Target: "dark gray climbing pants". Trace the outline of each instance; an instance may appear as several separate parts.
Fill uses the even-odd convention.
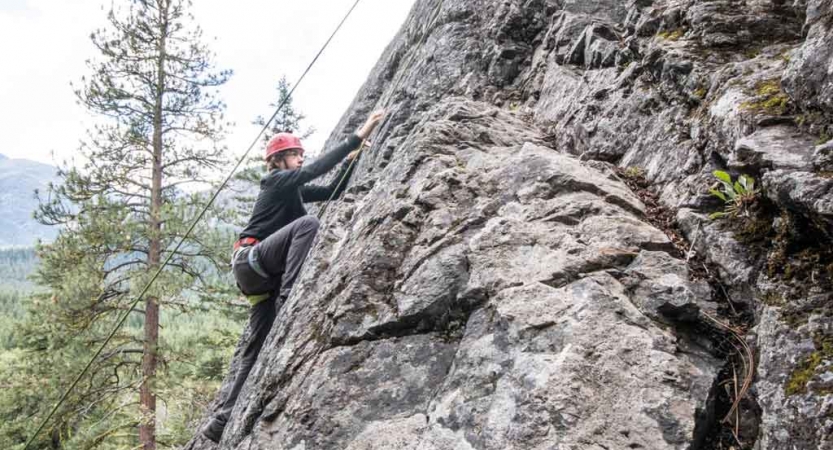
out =
[[[282,228],[255,246],[242,249],[235,254],[234,275],[243,293],[275,292],[267,299],[251,307],[249,322],[250,337],[243,352],[233,385],[222,407],[212,420],[226,424],[239,394],[256,360],[281,306],[289,294],[315,238],[319,225],[318,219],[313,216],[303,216]],[[249,266],[247,254],[250,250],[256,252],[256,260],[269,277],[266,281]]]
[[[233,273],[239,287],[244,294],[249,295],[277,291],[280,296],[287,298],[302,267],[304,261],[311,247],[318,230],[319,222],[316,217],[307,215],[295,220],[277,231],[255,246],[242,248],[236,252],[233,258]]]

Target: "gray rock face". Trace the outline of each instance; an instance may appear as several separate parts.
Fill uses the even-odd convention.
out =
[[[806,170],[812,168],[812,156],[814,148],[814,138],[798,131],[794,126],[777,125],[760,129],[749,135],[737,140],[733,154],[730,160],[731,167],[747,172],[751,169],[758,170],[763,168],[776,169]]]
[[[706,351],[676,334],[673,324],[696,319],[700,307],[708,304],[708,288],[689,282],[685,263],[665,253],[672,248],[666,235],[644,222],[642,203],[603,165],[584,163],[539,144],[540,138],[517,116],[480,103],[452,98],[433,108],[394,150],[376,185],[353,203],[337,205],[332,218],[352,217],[329,224],[296,290],[282,311],[220,447],[276,449],[325,448],[501,449],[512,448],[688,448],[703,438],[703,427],[710,413],[709,394],[719,364]]]
[[[833,178],[809,172],[793,172],[781,170],[766,173],[763,179],[764,185],[770,195],[776,202],[788,207],[801,208],[827,222],[827,228],[833,233]]]
[[[807,442],[814,443],[818,449],[833,449],[833,422],[830,418],[833,413],[833,399],[829,396],[819,396],[816,391],[833,387],[833,367],[828,366],[824,376],[817,380],[809,380],[806,392],[792,392],[795,369],[814,354],[819,354],[810,335],[833,330],[833,319],[815,313],[798,329],[784,322],[777,307],[765,307],[758,326],[758,336],[761,350],[759,376],[757,387],[763,408],[777,413],[763,416],[762,427],[770,432],[762,434],[760,448],[811,448],[802,445]]]
[[[816,306],[807,327],[790,328],[775,306],[762,303],[762,293],[783,288],[761,271],[761,261],[723,225],[705,218],[718,207],[706,194],[715,168],[753,173],[774,206],[798,213],[818,224],[831,223],[830,147],[792,120],[793,111],[829,116],[830,1],[799,2],[683,0],[628,1],[484,0],[420,0],[332,135],[332,141],[355,128],[371,109],[390,108],[370,150],[363,156],[345,199],[331,208],[312,254],[249,379],[219,449],[707,449],[719,420],[714,400],[724,361],[716,357],[708,337],[695,332],[706,314],[718,314],[712,286],[692,278],[668,237],[648,222],[653,213],[618,179],[613,166],[642,168],[664,206],[677,209],[678,223],[698,254],[715,268],[733,305],[751,312],[756,329],[746,340],[757,348],[755,383],[743,415],[753,431],[741,447],[763,450],[831,448],[830,362],[825,355],[809,377],[807,392],[798,396],[788,387],[820,336],[832,335],[828,301],[817,291],[800,300]],[[189,449],[215,448],[196,437]]]
[[[833,107],[833,72],[830,65],[833,60],[833,27],[830,22],[830,18],[833,13],[833,4],[825,0],[809,0],[806,11],[806,21],[803,28],[807,34],[805,41],[794,53],[783,79],[785,87],[792,98],[809,107],[820,108],[829,112]]]
[[[814,168],[818,171],[830,172],[833,171],[833,139],[825,144],[819,145],[815,148],[813,156]]]

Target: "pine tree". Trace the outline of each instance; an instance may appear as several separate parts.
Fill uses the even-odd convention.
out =
[[[216,89],[227,81],[231,71],[215,71],[211,54],[201,40],[201,31],[188,11],[191,5],[188,0],[131,0],[125,10],[112,9],[107,15],[108,27],[92,32],[91,39],[100,54],[98,60],[89,63],[90,75],[75,92],[82,105],[102,119],[79,149],[86,162],[81,166],[61,169],[62,185],[52,188],[36,215],[41,222],[66,227],[54,243],[40,247],[39,283],[50,288],[50,297],[41,297],[29,320],[29,349],[43,348],[44,361],[78,367],[78,363],[61,358],[84,360],[83,352],[89,354],[171,251],[204,201],[205,195],[185,193],[188,185],[204,186],[226,166],[225,149],[219,143],[224,134],[223,113],[225,106],[216,96]],[[103,427],[87,439],[95,446],[108,439],[136,440],[129,432],[138,425],[138,441],[145,450],[157,448],[156,418],[159,365],[175,358],[164,359],[164,339],[160,341],[160,307],[187,311],[201,294],[224,293],[212,281],[226,263],[229,232],[203,222],[173,257],[171,263],[147,294],[143,309],[134,314],[82,383],[52,428],[52,442],[65,440],[74,433],[88,432],[90,417],[102,418],[95,424]],[[139,388],[139,418],[124,411],[133,403],[128,394]],[[216,220],[225,214],[216,210],[208,214]],[[64,383],[67,377],[63,373],[55,375]],[[49,362],[38,370],[48,371]]]
[[[277,100],[269,105],[273,110],[283,103],[283,106],[264,133],[263,138],[263,147],[276,134],[282,132],[288,132],[298,135],[302,140],[308,138],[316,132],[312,126],[303,130],[302,122],[307,117],[293,106],[293,100],[289,95],[292,86],[283,75],[277,84]],[[244,168],[235,175],[234,191],[238,193],[234,198],[239,219],[237,225],[244,226],[253,208],[256,197],[255,193],[261,179],[265,173],[265,165],[263,159],[263,154],[262,150],[249,157]],[[266,119],[259,115],[252,123],[262,127],[266,124]]]
[[[293,105],[293,99],[289,97],[292,86],[287,80],[285,76],[282,76],[277,85],[278,96],[277,100],[269,105],[273,110],[283,103],[286,102],[263,135],[264,144],[268,142],[275,134],[282,132],[289,132],[298,135],[301,139],[305,139],[314,134],[315,129],[311,127],[301,132],[302,125],[301,124],[306,117],[303,113],[295,109]],[[259,115],[253,123],[260,126],[265,126],[266,119]]]

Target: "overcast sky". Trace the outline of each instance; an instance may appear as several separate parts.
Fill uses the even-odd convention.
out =
[[[1,0],[0,8],[0,153],[13,158],[25,158],[47,163],[61,162],[72,157],[91,122],[84,109],[77,104],[69,83],[88,73],[85,60],[95,55],[89,37],[92,30],[105,24],[105,14],[111,0]],[[269,117],[272,112],[267,105],[274,100],[277,82],[283,74],[293,84],[355,0],[194,0],[193,12],[204,31],[204,38],[216,55],[216,68],[234,70],[234,76],[219,92],[228,106],[227,117],[236,124],[228,136],[229,151],[236,157],[242,153],[260,129],[249,124],[258,115]],[[308,116],[306,123],[319,131],[305,143],[309,150],[318,150],[350,103],[385,47],[405,20],[414,0],[363,0],[295,94],[294,105]]]

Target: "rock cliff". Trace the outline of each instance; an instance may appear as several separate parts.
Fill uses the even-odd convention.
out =
[[[189,449],[730,449],[833,449],[833,315],[831,309],[833,190],[833,4],[830,0],[633,0],[418,0],[399,34],[393,40],[330,139],[339,139],[375,108],[386,106],[390,111],[370,149],[362,158],[345,199],[329,208],[317,243],[290,300],[284,305],[219,447],[196,436]],[[752,176],[762,188],[738,216],[711,221],[707,215],[724,207],[709,191],[716,169]]]

